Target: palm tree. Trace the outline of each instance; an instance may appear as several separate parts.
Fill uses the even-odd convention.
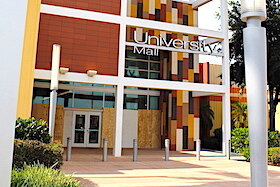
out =
[[[248,125],[247,107],[247,103],[243,103],[239,102],[236,101],[231,104],[231,116],[232,122],[235,127],[247,127]]]
[[[204,131],[204,132],[209,131],[213,128],[214,111],[212,110],[210,105],[209,104],[201,103],[200,106],[200,120],[201,132]]]

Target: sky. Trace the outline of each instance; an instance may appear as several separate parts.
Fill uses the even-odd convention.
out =
[[[219,31],[220,27],[220,20],[218,20],[216,16],[215,16],[217,12],[220,12],[219,8],[220,6],[220,0],[214,0],[200,7],[198,11],[198,27],[204,29]],[[222,62],[222,58],[208,55],[200,55],[199,58],[199,62],[209,62],[212,64],[221,64]]]

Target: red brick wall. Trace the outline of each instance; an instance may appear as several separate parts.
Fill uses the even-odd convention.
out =
[[[51,63],[52,45],[56,43],[61,45],[61,67],[69,67],[71,72],[79,72],[84,73],[90,69],[97,69],[98,74],[113,75],[117,75],[118,65],[119,25],[110,23],[99,22],[51,15],[45,14],[41,14],[40,22],[38,46],[36,65],[36,69],[51,69]]]
[[[121,0],[42,0],[42,3],[45,4],[61,6],[65,7],[81,9],[86,10],[101,12],[106,13],[114,14],[118,15],[120,14],[120,10]]]

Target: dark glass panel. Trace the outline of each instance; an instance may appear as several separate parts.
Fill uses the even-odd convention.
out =
[[[84,136],[85,126],[85,115],[76,115],[75,122],[75,132],[74,143],[84,143],[84,138],[85,134]]]
[[[133,69],[137,69],[148,70],[148,63],[146,62],[137,61],[133,61],[127,60],[125,64],[125,68]]]
[[[150,77],[148,78],[153,79],[159,79],[159,73],[151,72],[150,75]]]
[[[160,71],[160,63],[150,63],[150,70],[159,71]]]
[[[149,99],[150,103],[149,101],[149,110],[159,110],[159,97],[157,96],[150,96]]]

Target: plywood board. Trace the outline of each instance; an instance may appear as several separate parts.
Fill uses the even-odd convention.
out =
[[[102,122],[102,139],[105,138],[109,139],[108,140],[108,148],[113,148],[114,143],[115,131],[115,114],[116,112],[114,108],[105,108],[103,109]]]
[[[59,141],[61,144],[63,140],[64,123],[64,106],[58,105],[56,108],[55,124],[54,133],[54,140]]]
[[[159,110],[138,110],[138,147],[141,148],[160,148],[161,142],[160,130],[161,118],[161,114]]]
[[[61,105],[57,105],[56,109],[55,124],[54,135],[54,139],[55,141],[59,141],[61,143],[63,142],[63,138],[64,122],[64,107]],[[32,117],[37,118],[35,119],[40,119],[44,120],[48,122],[49,110],[49,105],[47,104],[35,104],[34,102],[32,109]]]

